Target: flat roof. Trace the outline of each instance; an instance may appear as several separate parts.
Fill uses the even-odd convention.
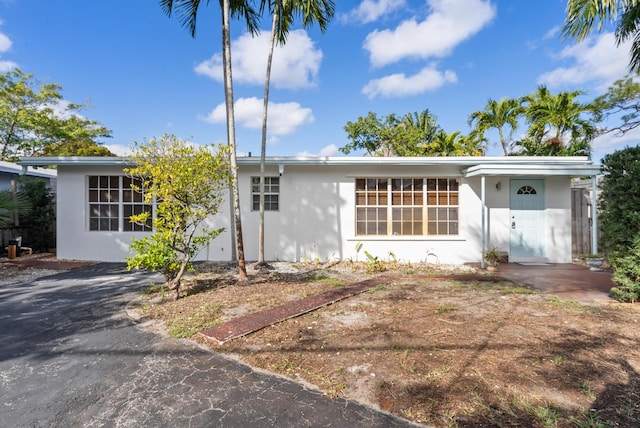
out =
[[[493,171],[497,173],[501,171],[502,166],[529,165],[544,168],[555,166],[578,166],[585,167],[590,171],[600,170],[600,165],[595,165],[586,157],[499,156],[431,157],[353,157],[349,156],[333,157],[297,156],[272,157],[265,157],[266,164],[273,165],[346,165],[351,166],[364,165],[418,166],[441,165],[453,165],[467,168],[469,176],[478,175],[474,168],[484,167],[486,173]],[[133,165],[127,157],[23,157],[18,164],[28,166],[67,165],[97,166],[118,165]],[[237,165],[260,165],[260,157],[254,156],[250,157],[242,156],[237,158]]]

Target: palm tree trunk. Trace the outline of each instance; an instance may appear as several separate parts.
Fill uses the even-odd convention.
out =
[[[275,36],[278,18],[278,13],[273,13],[272,28],[270,39],[270,43],[266,73],[265,85],[263,103],[263,113],[262,134],[261,149],[260,172],[260,185],[259,208],[259,252],[258,263],[261,264],[265,263],[264,252],[264,230],[265,226],[264,221],[265,202],[264,199],[266,151],[267,129],[268,107],[270,80],[270,76],[272,65],[273,54],[275,42]]]
[[[232,78],[231,53],[230,30],[230,0],[222,0],[223,51],[224,77],[225,101],[227,120],[227,129],[228,143],[230,150],[231,186],[231,196],[233,203],[236,237],[236,242],[238,261],[238,273],[240,281],[247,281],[247,277],[244,253],[241,220],[236,151],[235,137],[234,104]]]

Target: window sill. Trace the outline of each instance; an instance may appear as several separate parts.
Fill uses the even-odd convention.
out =
[[[466,241],[467,239],[459,235],[455,235],[419,236],[397,235],[392,236],[384,235],[368,235],[364,236],[356,236],[352,238],[347,238],[347,241],[419,241]]]

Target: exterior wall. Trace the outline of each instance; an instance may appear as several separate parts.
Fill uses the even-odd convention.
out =
[[[121,175],[123,170],[119,167],[93,167],[65,166],[61,165],[58,170],[57,192],[57,257],[63,259],[90,260],[116,262],[122,262],[129,254],[129,246],[132,237],[140,238],[148,235],[147,233],[135,232],[117,232],[89,231],[88,220],[88,204],[87,175]]]
[[[450,166],[444,167],[384,167],[384,173],[379,166],[366,166],[354,171],[353,167],[337,166],[293,166],[287,165],[280,180],[280,210],[276,212],[265,212],[265,259],[295,261],[314,260],[365,259],[364,251],[382,259],[390,259],[390,251],[398,260],[415,262],[428,260],[433,262],[456,263],[480,261],[480,227],[481,215],[480,200],[465,181],[461,179],[460,196],[460,234],[454,237],[416,236],[397,237],[381,236],[355,236],[355,177],[383,178],[390,177],[460,177],[459,168]],[[251,212],[247,203],[243,202],[243,228],[246,260],[256,260],[258,256],[258,212]],[[259,175],[258,167],[247,167],[240,171],[240,182],[241,196],[246,202],[250,197],[250,177]],[[266,175],[277,175],[277,169],[270,169]],[[356,251],[357,243],[362,243],[361,252]]]
[[[570,179],[566,177],[547,177],[545,184],[546,192],[546,210],[547,214],[546,231],[547,260],[552,263],[571,263],[572,259],[571,208],[571,186]]]
[[[368,165],[357,168],[335,165],[286,165],[280,180],[279,211],[265,211],[265,259],[269,261],[340,260],[365,260],[364,250],[381,259],[389,259],[391,251],[396,259],[407,262],[424,261],[455,264],[480,261],[482,236],[481,181],[479,177],[468,179],[461,178],[460,168],[456,166],[392,166]],[[355,179],[359,177],[381,178],[400,177],[456,177],[460,179],[459,198],[459,236],[355,236]],[[58,171],[58,257],[65,259],[116,261],[123,262],[128,255],[131,239],[149,235],[142,232],[97,232],[88,230],[87,175],[118,175],[122,173],[119,166],[60,166]],[[570,186],[568,177],[551,177],[546,179],[547,235],[546,239],[548,262],[569,262],[571,257]],[[504,251],[509,252],[509,177],[486,177],[487,227],[487,247],[495,246]],[[260,175],[258,166],[244,166],[239,171],[239,183],[245,256],[247,262],[258,259],[258,234],[259,212],[251,210],[251,177]],[[207,222],[213,227],[224,227],[225,231],[200,253],[197,260],[231,260],[234,236],[230,227],[230,209],[228,205]],[[279,176],[278,168],[269,164],[266,176]],[[355,250],[360,242],[363,249]]]

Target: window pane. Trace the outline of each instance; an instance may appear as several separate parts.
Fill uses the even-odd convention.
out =
[[[400,191],[402,187],[402,180],[400,179],[392,179],[392,191]]]
[[[392,220],[395,221],[401,221],[402,219],[401,210],[399,209],[392,209]]]
[[[111,176],[110,178],[109,176],[110,186],[112,188],[113,188],[117,189],[119,186],[119,178],[121,177],[115,176]]]
[[[365,235],[366,233],[366,223],[362,222],[357,222],[356,225],[356,234],[359,235]]]
[[[448,194],[444,192],[439,192],[438,195],[438,205],[448,205]]]
[[[98,202],[98,196],[99,198],[98,191],[96,190],[90,190],[89,193],[89,202]]]
[[[428,234],[431,235],[436,235],[437,233],[437,224],[438,223],[429,221],[428,224]]]
[[[366,197],[364,193],[357,193],[356,196],[356,204],[359,205],[364,205],[366,202]]]
[[[436,193],[434,192],[428,192],[427,195],[427,205],[436,205],[437,200],[436,199]]]
[[[458,191],[458,181],[455,179],[450,179],[449,182],[449,190],[452,191]]]
[[[420,192],[416,192],[414,195],[414,205],[423,205],[423,194],[420,190]]]
[[[387,209],[385,208],[380,208],[377,213],[378,215],[378,220],[381,220],[385,222],[387,221]]]
[[[89,176],[89,187],[92,188],[97,188],[99,183],[99,177],[97,176]]]
[[[449,190],[448,189],[448,180],[446,179],[438,179],[438,190],[443,191]]]
[[[456,235],[458,234],[458,222],[450,222],[449,225],[449,234]]]
[[[387,235],[387,223],[385,222],[380,222],[376,224],[378,224],[378,228],[377,233],[379,235]]]
[[[388,200],[387,195],[389,194],[385,191],[386,192],[380,192],[379,194],[379,198],[378,205],[386,205],[388,204]]]
[[[89,222],[89,230],[91,231],[95,231],[99,230],[99,220],[96,218],[91,218]]]
[[[392,234],[395,235],[400,235],[402,234],[401,225],[400,223],[394,222],[392,225]]]
[[[108,188],[109,186],[109,177],[107,176],[100,176],[99,179],[99,187],[104,188]]]
[[[363,179],[356,179],[356,189],[357,191],[361,191],[365,190],[365,180]]]
[[[436,180],[434,179],[427,179],[427,190],[430,191],[435,191],[436,189]]]
[[[450,205],[458,205],[458,193],[451,193],[450,196]]]
[[[450,209],[449,210],[449,219],[452,220],[458,220],[458,209],[456,208],[452,208]]]
[[[440,235],[444,235],[448,234],[448,224],[445,222],[442,222],[438,223],[438,234]]]

